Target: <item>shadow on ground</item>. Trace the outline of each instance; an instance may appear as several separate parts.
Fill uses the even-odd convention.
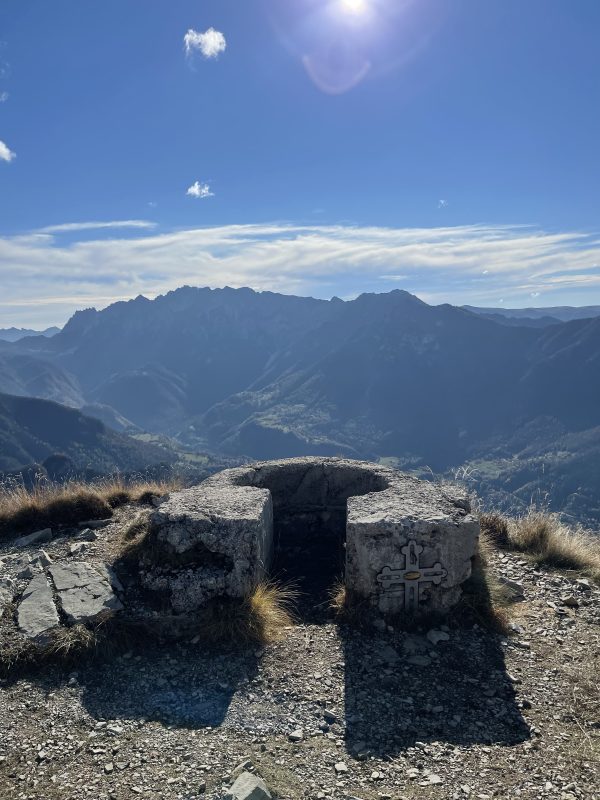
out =
[[[505,640],[480,628],[452,629],[448,640],[433,644],[423,633],[405,632],[382,634],[313,624],[297,628],[282,640],[262,664],[255,646],[242,650],[198,644],[158,644],[145,640],[130,653],[101,660],[85,660],[67,669],[47,665],[30,677],[47,692],[72,685],[83,708],[96,720],[151,720],[179,728],[228,727],[257,734],[286,734],[301,726],[307,738],[322,735],[325,709],[334,709],[336,720],[331,727],[336,738],[344,737],[348,755],[392,756],[419,742],[435,741],[464,746],[479,744],[517,745],[530,737],[529,729],[520,712],[504,658]]]
[[[156,646],[148,645],[137,649],[132,657],[94,661],[76,666],[76,685],[81,691],[81,704],[94,719],[101,720],[113,719],[158,721],[165,725],[194,729],[221,725],[229,709],[233,696],[255,678],[258,668],[258,660],[252,652],[245,652],[210,649],[210,653],[203,653],[200,647]],[[68,680],[74,674],[61,672],[55,668],[39,678],[37,683],[51,690]]]
[[[517,745],[530,737],[529,729],[518,708],[513,685],[507,674],[500,637],[478,629],[454,631],[450,639],[433,646],[424,635],[406,634],[398,636],[396,641],[357,636],[354,632],[343,632],[345,659],[345,699],[346,747],[350,754],[370,753],[381,756],[394,754],[419,742],[437,741],[461,745],[486,744]]]

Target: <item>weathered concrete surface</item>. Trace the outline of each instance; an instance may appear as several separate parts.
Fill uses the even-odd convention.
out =
[[[445,610],[454,605],[461,596],[460,586],[471,574],[471,560],[475,553],[479,534],[479,523],[469,512],[468,498],[458,487],[442,486],[393,471],[387,476],[388,487],[382,492],[349,498],[347,524],[346,585],[353,592],[362,597],[370,597],[381,611],[390,613],[421,610]]]
[[[221,472],[195,487],[170,495],[152,515],[152,535],[159,554],[141,573],[144,586],[166,593],[175,612],[193,612],[217,596],[243,597],[268,572],[273,548],[273,513],[289,518],[320,510],[339,514],[347,509],[345,582],[350,593],[367,599],[383,613],[447,610],[460,599],[462,583],[469,577],[479,534],[478,521],[471,515],[468,498],[460,488],[430,483],[377,464],[336,458],[307,457],[264,462]]]
[[[113,590],[108,573],[102,574],[93,566],[85,562],[69,563],[60,563],[52,564],[48,569],[54,583],[61,608],[70,622],[76,623],[91,619],[104,612],[121,610],[123,606]]]
[[[17,610],[17,620],[19,628],[26,636],[33,639],[38,637],[59,625],[59,617],[54,602],[52,590],[44,574],[40,574],[32,579],[23,593],[22,598]]]
[[[152,515],[151,526],[155,544],[164,557],[141,574],[142,582],[147,588],[167,592],[175,612],[187,612],[197,610],[209,600],[217,596],[243,597],[265,573],[271,558],[273,515],[271,496],[268,490],[239,485],[238,481],[251,477],[250,471],[239,469],[222,472],[193,488],[171,494]]]

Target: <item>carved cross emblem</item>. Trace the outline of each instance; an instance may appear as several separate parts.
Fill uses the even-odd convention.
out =
[[[398,592],[404,589],[404,605],[405,611],[416,609],[419,604],[421,584],[428,583],[439,585],[447,575],[447,571],[439,562],[428,568],[420,567],[420,557],[424,549],[422,545],[417,544],[415,540],[410,540],[401,550],[405,558],[404,568],[393,568],[386,565],[377,576],[377,580],[384,591]]]

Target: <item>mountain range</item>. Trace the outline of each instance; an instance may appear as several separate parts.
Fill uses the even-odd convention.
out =
[[[11,342],[16,341],[29,336],[41,336],[50,337],[59,332],[60,328],[53,326],[40,331],[31,329],[13,327],[9,328],[0,329],[0,340]]]
[[[555,507],[581,519],[600,519],[596,491],[600,445],[600,309],[591,306],[586,317],[564,320],[567,309],[528,310],[530,316],[512,315],[509,309],[470,309],[446,305],[430,306],[404,291],[362,295],[352,301],[323,300],[242,289],[182,288],[152,300],[141,297],[100,310],[77,311],[61,331],[50,338],[30,337],[0,347],[0,391],[52,399],[96,415],[121,432],[143,430],[171,436],[187,448],[240,457],[264,458],[328,452],[384,460],[412,470],[451,474],[458,470],[497,504],[523,504],[549,491]]]

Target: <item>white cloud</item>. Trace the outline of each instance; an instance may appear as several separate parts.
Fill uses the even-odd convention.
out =
[[[209,184],[204,184],[196,180],[186,191],[186,195],[196,198],[202,199],[214,196],[214,194],[211,190]]]
[[[0,159],[7,162],[11,162],[15,157],[16,159],[16,154],[10,150],[8,146],[0,139]]]
[[[221,53],[225,51],[227,45],[224,34],[211,27],[204,32],[199,32],[192,29],[188,30],[184,37],[184,43],[186,54],[190,57],[194,52],[199,51],[205,59],[217,58]]]
[[[503,300],[506,306],[530,306],[532,292],[542,292],[544,305],[600,303],[600,272],[594,268],[600,257],[600,235],[573,232],[550,232],[523,226],[484,225],[426,228],[391,228],[342,225],[299,225],[274,223],[185,229],[159,233],[141,228],[136,235],[87,238],[77,241],[53,236],[66,228],[54,225],[33,234],[0,238],[0,317],[3,326],[62,322],[79,307],[100,306],[141,294],[152,297],[183,285],[244,286],[287,293],[349,297],[364,291],[387,291],[400,285],[428,302],[497,306]]]
[[[156,227],[156,223],[144,220],[120,220],[116,221],[89,221],[59,224],[45,227],[38,230],[37,233],[48,234],[67,232],[75,232],[91,230],[129,228],[138,229],[150,229]]]
[[[4,91],[0,93],[0,103],[4,103],[5,102],[8,100],[9,96],[8,92]]]

